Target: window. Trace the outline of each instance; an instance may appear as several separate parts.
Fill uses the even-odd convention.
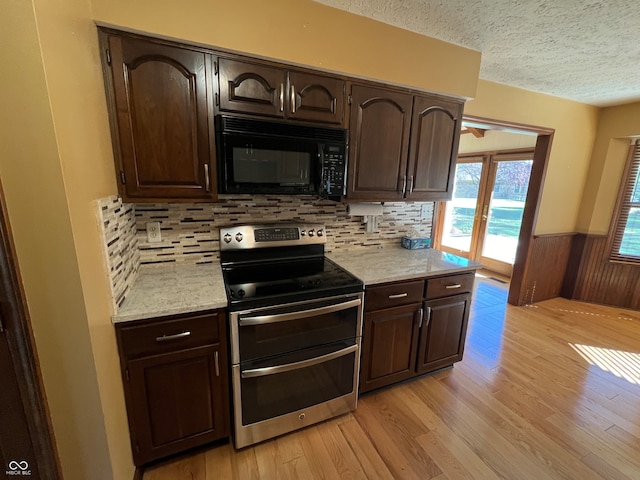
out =
[[[631,147],[628,163],[624,173],[612,229],[612,244],[610,260],[640,264],[640,139]]]

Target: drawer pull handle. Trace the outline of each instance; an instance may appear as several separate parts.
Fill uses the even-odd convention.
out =
[[[446,285],[445,288],[448,289],[455,289],[460,288],[463,286],[460,284],[454,284],[450,285]]]
[[[180,333],[172,335],[165,335],[158,337],[156,337],[156,341],[159,342],[163,342],[168,341],[175,340],[187,337],[191,335],[191,331],[185,331]]]
[[[389,295],[388,298],[390,299],[394,299],[403,298],[408,296],[408,293],[404,292],[406,293],[395,294]]]

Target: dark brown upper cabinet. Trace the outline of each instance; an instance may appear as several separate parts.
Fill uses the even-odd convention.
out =
[[[351,92],[349,167],[347,199],[368,201],[383,201],[404,200],[427,201],[446,200],[451,198],[463,103],[453,100],[446,100],[436,96],[418,95],[380,87],[353,85]]]
[[[101,41],[107,94],[110,105],[111,125],[119,188],[124,201],[167,200],[178,199],[212,201],[216,199],[216,186],[212,120],[213,102],[210,94],[212,90],[211,57],[205,51],[167,44],[149,39],[101,31]]]
[[[268,65],[227,58],[218,58],[219,84],[219,96],[217,100],[219,111],[258,115],[285,119],[342,125],[344,118],[344,106],[345,82],[339,78],[283,68],[279,66]]]
[[[350,121],[348,181],[347,199],[398,200],[403,199],[403,181],[406,181],[406,175],[411,119],[412,97],[406,94],[380,88],[356,85],[352,87]]]
[[[459,102],[443,100],[437,97],[414,96],[408,172],[408,184],[406,195],[407,200],[421,200],[430,201],[451,200],[456,161],[458,150],[463,104]]]

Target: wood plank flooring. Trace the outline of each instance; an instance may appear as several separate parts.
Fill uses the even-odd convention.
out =
[[[400,385],[361,396],[356,412],[236,452],[229,443],[180,457],[147,469],[143,480],[302,479],[577,479],[640,479],[640,313],[557,298],[525,307],[506,306],[507,285],[488,278],[477,279],[464,359],[453,367]]]

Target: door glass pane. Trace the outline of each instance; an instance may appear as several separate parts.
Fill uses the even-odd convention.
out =
[[[448,247],[457,249],[463,252],[469,252],[471,244],[471,237],[473,226],[482,168],[482,162],[457,164],[454,182],[453,199],[446,203],[445,217],[442,238],[442,244]]]
[[[523,160],[519,161],[502,161],[498,163],[494,188],[492,192],[488,210],[487,225],[482,255],[497,260],[510,264],[514,263],[521,223],[532,164],[532,160]]]
[[[624,233],[619,251],[620,255],[624,255],[640,257],[640,208],[636,207],[631,207],[629,213]]]

